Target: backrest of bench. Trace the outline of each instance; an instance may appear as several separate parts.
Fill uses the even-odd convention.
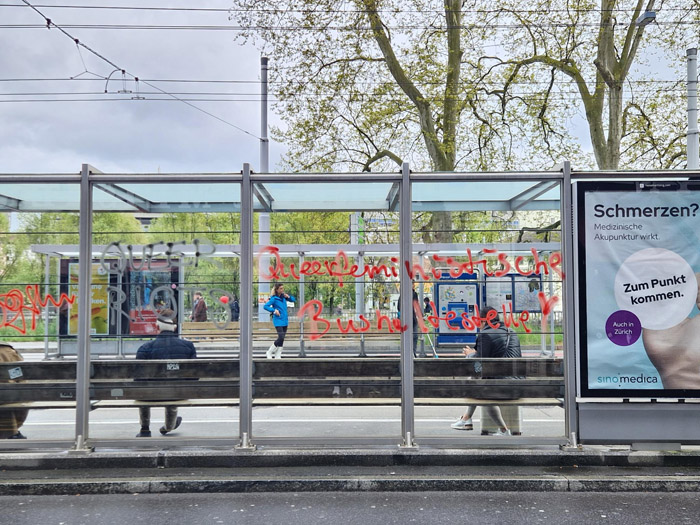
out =
[[[238,397],[240,365],[237,360],[221,359],[170,360],[125,360],[92,361],[90,373],[90,399],[161,399]],[[509,399],[516,397],[563,397],[563,368],[561,359],[522,358],[512,359],[461,359],[417,359],[414,363],[415,397],[487,397]],[[348,358],[312,359],[255,360],[253,368],[254,397],[299,397],[303,398],[330,396],[334,387],[350,389],[356,397],[396,397],[401,395],[401,360],[394,358]],[[59,400],[72,399],[75,391],[76,365],[74,361],[25,362],[0,364],[0,402],[13,402],[25,400]],[[9,384],[9,379],[21,381]]]

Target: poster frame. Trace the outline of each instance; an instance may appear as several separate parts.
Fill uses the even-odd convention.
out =
[[[579,396],[581,400],[614,398],[625,400],[640,400],[661,399],[676,400],[700,398],[700,382],[697,389],[672,389],[658,388],[654,389],[608,388],[589,388],[588,317],[587,276],[587,253],[586,238],[587,228],[592,226],[586,222],[586,197],[588,193],[599,192],[621,193],[626,192],[661,192],[696,191],[700,201],[700,181],[685,180],[665,180],[575,181],[574,186],[574,200],[575,238],[577,253],[576,264],[577,306],[577,333],[579,381]]]

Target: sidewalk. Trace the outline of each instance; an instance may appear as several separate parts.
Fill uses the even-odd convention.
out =
[[[700,490],[700,449],[692,448],[678,452],[635,452],[623,447],[587,447],[571,450],[544,447],[535,449],[409,450],[391,448],[368,450],[209,450],[204,449],[94,452],[88,454],[67,452],[47,453],[0,453],[0,493],[6,495],[108,494],[127,493],[364,491],[490,491],[631,492],[650,491],[675,492]]]

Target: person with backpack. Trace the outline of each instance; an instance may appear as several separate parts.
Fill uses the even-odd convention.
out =
[[[504,326],[499,320],[498,313],[494,308],[486,306],[482,314],[482,322],[475,344],[475,353],[471,354],[474,350],[468,346],[463,349],[466,356],[481,358],[516,358],[521,357],[520,341],[517,334]],[[488,415],[498,424],[499,429],[494,435],[500,436],[511,435],[498,406],[483,406]],[[463,430],[473,430],[472,417],[478,405],[472,405],[467,407],[465,414],[456,422],[451,425],[452,429]],[[490,324],[483,320],[491,318]]]
[[[284,341],[288,326],[287,301],[296,302],[295,297],[285,293],[283,283],[276,283],[273,287],[273,292],[269,300],[263,307],[266,311],[270,312],[272,321],[277,333],[277,338],[269,348],[266,353],[266,358],[270,359],[274,357],[278,359],[281,358]]]

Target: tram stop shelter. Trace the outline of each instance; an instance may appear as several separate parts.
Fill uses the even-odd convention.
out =
[[[84,164],[80,174],[0,175],[0,203],[4,208],[3,338],[23,351],[24,362],[0,364],[0,402],[5,410],[29,410],[25,442],[0,441],[0,448],[56,448],[91,450],[97,447],[228,446],[245,450],[259,446],[460,447],[507,445],[657,442],[696,443],[695,392],[655,360],[649,331],[670,328],[624,294],[605,290],[607,280],[634,288],[629,276],[641,272],[648,283],[664,281],[669,302],[690,295],[688,268],[700,268],[659,225],[654,232],[645,209],[672,208],[675,222],[689,221],[697,189],[674,173],[574,173],[566,162],[560,171],[529,173],[413,173],[406,164],[399,173],[325,174],[255,174],[247,164],[239,174],[106,174]],[[199,359],[188,361],[135,361],[135,349],[155,335],[155,321],[166,307],[176,312],[179,334],[196,345]],[[184,423],[172,436],[135,439],[137,407],[152,406],[155,419],[164,405],[179,405]],[[504,326],[521,342],[520,358],[466,357],[487,325]],[[264,308],[273,281],[285,285],[290,320],[281,358],[267,359],[267,350],[278,334]],[[639,226],[634,265],[617,264],[612,239],[597,239],[631,223]],[[473,431],[455,430],[450,426],[468,405],[480,405]],[[209,310],[206,322],[190,320],[195,292],[201,292]],[[498,407],[512,435],[496,436],[499,424],[484,407]],[[674,275],[655,275],[656,256]],[[605,333],[607,321],[623,332],[617,338]],[[498,319],[482,317],[488,305],[497,309]],[[647,423],[650,417],[664,420],[663,430]]]

